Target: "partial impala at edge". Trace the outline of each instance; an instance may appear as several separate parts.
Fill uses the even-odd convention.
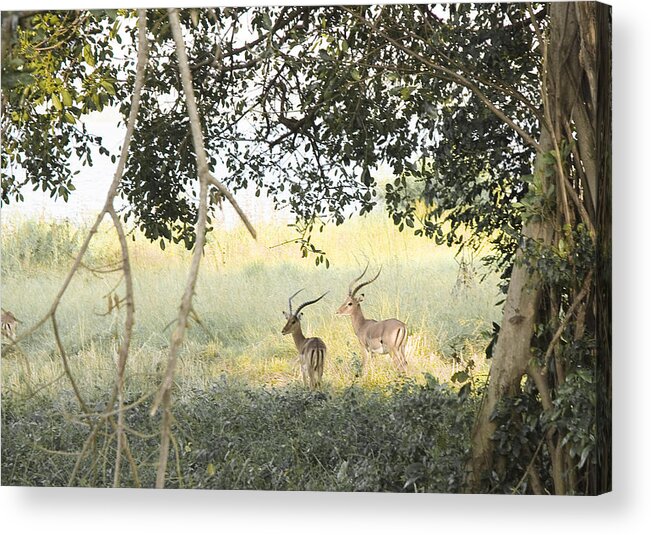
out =
[[[17,324],[21,321],[17,319],[12,312],[2,309],[1,314],[1,332],[3,336],[14,342],[16,341],[16,332]]]

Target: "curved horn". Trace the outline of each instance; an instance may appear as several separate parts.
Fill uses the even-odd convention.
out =
[[[292,304],[291,302],[294,297],[299,293],[305,289],[299,289],[299,290],[289,297],[289,305],[288,303],[289,308],[288,312],[291,316],[293,314],[292,311]]]
[[[306,302],[300,305],[294,314],[297,317],[300,312],[303,308],[307,306],[315,303],[322,299],[328,292],[326,292],[319,297],[313,300],[309,301]]]
[[[369,266],[369,265],[368,261],[367,264],[364,270],[361,275],[352,281],[349,285],[349,295],[352,296],[354,295],[354,291],[352,289],[353,285],[357,282],[363,278]]]
[[[368,281],[364,282],[360,284],[354,289],[350,295],[352,296],[350,297],[354,297],[359,290],[363,287],[375,281],[379,276],[381,272],[382,268],[381,266],[376,276]]]

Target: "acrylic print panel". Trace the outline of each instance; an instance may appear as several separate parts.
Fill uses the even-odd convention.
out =
[[[13,486],[131,487],[432,493],[598,494],[610,490],[611,204],[610,8],[597,2],[336,6],[270,6],[3,12],[2,301],[2,484]]]

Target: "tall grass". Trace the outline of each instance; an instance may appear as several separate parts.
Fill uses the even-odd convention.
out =
[[[223,374],[256,385],[279,386],[299,381],[299,372],[292,340],[280,334],[288,296],[303,287],[297,302],[330,291],[322,301],[306,309],[302,327],[306,335],[321,336],[329,348],[324,376],[326,387],[343,388],[354,382],[367,387],[388,385],[398,378],[388,356],[374,356],[365,376],[359,378],[360,350],[349,319],[333,315],[347,294],[348,283],[370,262],[369,274],[382,265],[381,278],[365,289],[364,314],[372,318],[398,317],[408,324],[408,375],[418,378],[427,372],[444,381],[449,379],[461,359],[473,358],[481,370],[487,331],[497,316],[496,278],[490,277],[458,294],[453,293],[458,267],[452,250],[398,230],[390,221],[376,215],[351,221],[339,227],[327,227],[317,237],[318,245],[328,253],[330,269],[301,257],[296,244],[279,245],[294,237],[292,228],[273,224],[260,229],[259,241],[250,240],[243,229],[211,234],[197,285],[194,307],[203,325],[193,323],[187,337],[177,378],[182,388],[206,387]],[[138,390],[153,388],[164,363],[168,341],[185,280],[190,253],[179,246],[158,247],[134,232],[131,252],[135,283],[136,321],[128,369],[129,385]],[[85,231],[72,225],[25,221],[2,229],[2,304],[22,320],[23,329],[41,317],[48,309]],[[94,389],[113,380],[123,318],[121,310],[107,315],[106,295],[119,281],[119,274],[100,277],[83,268],[64,297],[57,315],[73,371],[83,388]],[[62,367],[48,326],[27,339],[12,355],[4,355],[2,373],[3,386],[18,392],[47,384],[61,375]],[[93,240],[84,264],[97,267],[119,259],[118,244],[111,228],[104,227]]]
[[[291,228],[276,223],[259,228],[259,241],[252,241],[243,229],[210,234],[193,302],[201,324],[192,322],[186,337],[176,377],[174,455],[167,484],[181,487],[325,490],[456,491],[459,487],[475,400],[457,396],[450,376],[473,359],[477,373],[485,372],[484,351],[491,322],[497,319],[497,279],[491,276],[455,293],[458,269],[452,250],[398,230],[390,221],[375,215],[325,229],[316,236],[317,245],[328,253],[330,269],[301,257]],[[74,396],[48,324],[2,355],[2,483],[6,485],[67,485],[88,432],[80,422]],[[165,366],[169,341],[187,274],[191,252],[170,244],[164,251],[134,231],[130,235],[136,309],[136,318],[126,376],[127,423],[133,455],[141,473],[139,482],[124,468],[121,484],[153,486],[158,445],[158,417],[149,418],[147,400],[156,391]],[[125,295],[119,272],[101,276],[83,267],[74,279],[56,314],[73,377],[90,407],[102,411],[115,378],[124,310],[107,311],[106,294]],[[17,221],[2,226],[2,306],[20,318],[19,333],[45,315],[87,230],[65,223]],[[365,289],[364,314],[373,318],[397,317],[408,323],[407,378],[398,374],[388,356],[374,356],[364,374],[360,374],[360,350],[349,319],[333,314],[347,296],[348,283],[369,263],[369,277],[382,265],[382,275]],[[309,393],[303,389],[293,340],[281,335],[288,296],[305,287],[297,301],[329,292],[326,298],[304,310],[303,332],[323,338],[328,346],[323,393]],[[76,485],[111,486],[116,444],[108,427],[83,460]],[[121,258],[114,230],[105,225],[94,238],[83,263],[90,268],[112,265]]]

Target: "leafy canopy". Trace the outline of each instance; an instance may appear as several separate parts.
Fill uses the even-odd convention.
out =
[[[534,150],[513,128],[486,106],[486,100],[535,139],[538,127],[538,75],[540,59],[535,47],[526,6],[519,4],[399,5],[355,7],[271,7],[188,9],[181,13],[211,167],[232,190],[251,188],[294,212],[304,253],[317,252],[317,262],[323,255],[310,241],[314,226],[328,221],[340,224],[353,213],[368,213],[383,198],[394,223],[449,244],[463,243],[465,226],[471,226],[477,238],[491,236],[503,260],[511,256],[520,222],[519,200],[525,195]],[[23,199],[19,189],[28,184],[66,199],[74,187],[69,162],[74,155],[90,166],[92,147],[102,142],[87,133],[81,119],[112,104],[128,114],[135,58],[135,28],[129,11],[38,13],[18,32],[11,55],[23,63],[7,92],[7,113],[3,118],[3,203]],[[132,219],[151,240],[183,242],[192,248],[197,214],[195,160],[166,11],[153,9],[148,15],[151,55],[133,147],[119,193],[128,201],[123,218]],[[398,178],[382,187],[378,184],[378,166],[388,164]],[[132,36],[123,43],[120,61],[115,58],[124,34],[123,29]],[[13,170],[23,169],[26,178],[19,183]]]

